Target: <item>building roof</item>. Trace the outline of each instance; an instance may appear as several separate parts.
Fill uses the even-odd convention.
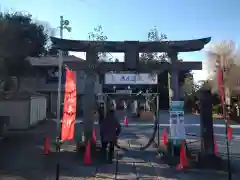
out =
[[[59,58],[60,57],[54,56],[47,56],[45,57],[32,57],[28,58],[28,59],[31,64],[31,65],[36,66],[58,66]],[[70,55],[72,56],[67,56],[63,57],[63,61],[66,62],[79,62],[84,61],[86,60]]]

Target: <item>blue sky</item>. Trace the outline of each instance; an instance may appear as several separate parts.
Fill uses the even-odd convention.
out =
[[[71,20],[72,33],[65,32],[63,37],[73,39],[88,39],[88,32],[92,31],[99,23],[104,27],[104,33],[108,36],[109,40],[146,40],[148,31],[155,26],[161,32],[166,34],[169,40],[181,40],[199,38],[211,36],[213,42],[224,40],[232,40],[239,44],[240,40],[240,16],[239,12],[240,2],[239,0],[155,0],[43,0],[39,1],[33,0],[0,0],[1,11],[21,11],[30,12],[35,19],[49,22],[52,28],[59,27],[59,16],[63,15],[65,19]],[[199,60],[204,61],[206,53],[202,52],[185,53],[180,54],[180,57],[187,61],[195,61]],[[203,79],[205,75],[204,71],[197,71],[195,75],[195,79]]]

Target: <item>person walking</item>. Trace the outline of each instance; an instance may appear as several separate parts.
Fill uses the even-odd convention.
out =
[[[105,160],[109,163],[112,163],[113,158],[114,154],[114,146],[121,131],[121,126],[118,120],[115,115],[115,110],[113,106],[112,105],[107,114],[106,116],[100,124],[100,132],[102,148],[102,155],[104,159]]]
[[[104,120],[105,116],[105,110],[104,103],[100,103],[99,106],[98,110],[99,120],[99,124]]]

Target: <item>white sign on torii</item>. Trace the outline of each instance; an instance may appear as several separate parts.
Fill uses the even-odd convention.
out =
[[[105,84],[130,84],[128,85],[140,84],[144,85],[145,84],[157,84],[158,82],[158,78],[157,74],[144,73],[136,74],[132,73],[132,74],[127,73],[129,74],[112,73],[106,73],[105,76],[105,81],[104,79]]]

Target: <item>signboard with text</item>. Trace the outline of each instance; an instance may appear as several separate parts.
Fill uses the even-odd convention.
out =
[[[53,68],[49,68],[47,71],[46,76],[46,83],[56,83],[57,85],[58,81],[58,67],[51,67]],[[66,74],[65,76],[66,72],[65,74],[65,68],[63,68],[62,71],[62,82],[60,83],[64,84],[66,79]]]
[[[116,90],[116,94],[131,94],[132,92],[132,90]]]
[[[172,101],[170,104],[170,130],[171,138],[174,140],[181,140],[185,139],[185,133],[184,116],[184,102],[182,101]]]
[[[131,73],[133,74],[125,74],[111,73],[107,73],[106,75],[105,73],[104,83],[107,84],[127,84],[132,85],[143,84],[141,85],[147,84],[145,85],[157,84],[158,82],[158,78],[157,74],[143,73],[137,74]]]

